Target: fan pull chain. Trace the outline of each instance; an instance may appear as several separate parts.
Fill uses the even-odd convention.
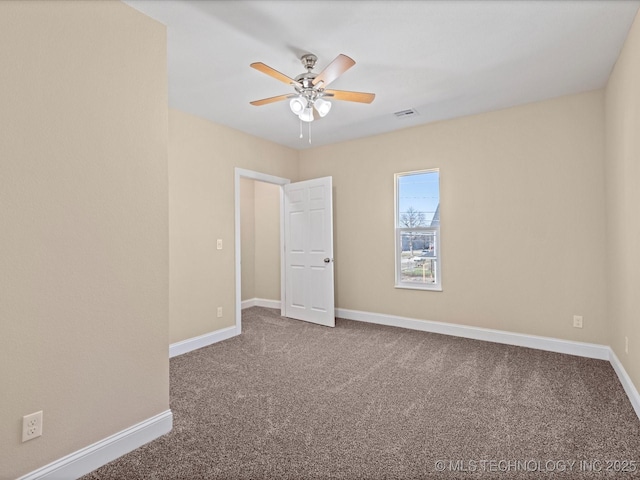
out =
[[[301,139],[303,138],[302,125],[302,121],[300,118],[299,123],[300,127],[300,131],[299,138]]]
[[[310,145],[312,143],[311,136],[311,123],[310,121],[308,125],[309,126],[308,141]]]

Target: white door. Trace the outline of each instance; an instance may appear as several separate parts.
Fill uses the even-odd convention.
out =
[[[335,327],[332,204],[332,176],[284,185],[285,289],[285,301],[284,316],[328,326]]]

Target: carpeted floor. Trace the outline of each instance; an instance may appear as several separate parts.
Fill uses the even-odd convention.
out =
[[[474,478],[509,479],[640,478],[640,423],[609,362],[338,319],[334,329],[279,317],[277,310],[256,307],[243,311],[243,335],[172,359],[170,385],[174,427],[172,432],[87,475],[82,479],[363,479]]]

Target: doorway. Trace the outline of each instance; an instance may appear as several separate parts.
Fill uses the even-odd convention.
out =
[[[271,308],[280,308],[281,296],[280,292],[281,260],[280,235],[280,194],[281,186],[243,177],[240,181],[241,225],[241,300],[243,309],[253,306],[259,306]]]
[[[332,177],[326,177],[291,183],[290,180],[253,171],[235,168],[235,290],[236,334],[240,334],[243,302],[243,274],[252,276],[255,282],[255,257],[259,255],[269,255],[276,257],[274,253],[277,245],[280,258],[280,315],[331,327],[335,326],[333,244]],[[262,206],[255,200],[257,182],[278,185],[277,191],[271,187],[267,189],[272,197],[277,192],[278,214],[273,214],[270,226],[273,236],[270,246],[256,245],[255,235],[245,235],[245,253],[247,260],[243,269],[243,245],[242,226],[256,228],[255,218],[261,215]],[[253,225],[250,218],[243,221],[242,214],[243,183],[246,190],[253,185],[253,192],[243,194],[253,211]],[[271,282],[278,267],[271,261],[265,282]],[[277,242],[272,226],[279,219]],[[254,292],[245,296],[248,302],[256,298]],[[250,281],[244,281],[245,290],[253,287]],[[266,304],[261,306],[277,306],[276,301],[271,300],[272,305]]]
[[[245,306],[249,305],[252,299],[255,299],[255,271],[256,266],[255,257],[256,250],[259,256],[273,250],[273,236],[269,234],[268,245],[256,245],[246,238],[251,236],[251,232],[245,236],[244,254],[247,260],[243,269],[243,239],[242,226],[244,221],[246,227],[247,219],[242,217],[243,185],[257,185],[261,196],[270,197],[274,194],[273,185],[278,186],[277,196],[278,208],[277,218],[278,226],[278,252],[283,252],[283,186],[290,183],[288,179],[239,168],[235,168],[235,270],[236,274],[235,297],[236,333],[241,334],[241,321],[243,301],[243,283],[246,295],[248,289],[254,288],[245,297]],[[261,286],[258,292],[265,292],[264,285],[268,280],[268,275],[275,268],[280,270],[279,302],[265,305],[275,307],[283,304],[284,281],[285,277],[279,253],[276,268],[273,264],[274,258],[261,258],[257,264],[259,269],[258,278]],[[261,219],[257,229],[268,228],[262,221],[273,222],[272,213],[266,218]],[[253,199],[255,207],[255,188],[252,195],[245,195],[244,201]],[[243,279],[243,270],[246,275],[254,275],[253,279]],[[254,207],[253,211],[255,219],[256,212]],[[247,252],[247,247],[254,250]],[[246,263],[253,263],[253,268]],[[250,283],[254,281],[253,287]],[[278,288],[272,290],[274,293]],[[263,240],[267,237],[262,236]],[[254,230],[256,225],[254,221]]]

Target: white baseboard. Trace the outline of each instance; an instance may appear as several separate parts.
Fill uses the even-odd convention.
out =
[[[639,419],[640,417],[640,394],[631,380],[626,371],[613,350],[614,349],[610,349],[610,362],[615,371]]]
[[[171,344],[169,347],[169,357],[171,358],[222,341],[240,334],[236,326],[232,326],[195,337]]]
[[[172,412],[168,410],[82,449],[75,452],[19,478],[18,480],[65,480],[76,479],[157,438],[171,431],[173,420]]]
[[[336,317],[352,320],[429,332],[492,342],[525,347],[604,360],[609,360],[611,351],[608,346],[523,334],[491,329],[424,320],[420,320],[404,317],[351,310],[338,308],[336,312]]]
[[[256,299],[255,298],[251,299],[243,300],[241,303],[241,308],[242,310],[256,306],[255,303]]]
[[[242,309],[248,308],[256,306],[268,308],[272,308],[281,309],[281,300],[273,300],[258,298],[254,298],[242,301],[241,308]]]

